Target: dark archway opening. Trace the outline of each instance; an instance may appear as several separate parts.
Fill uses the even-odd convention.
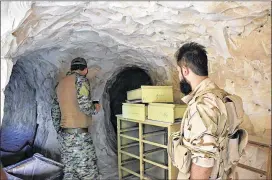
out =
[[[126,101],[127,97],[127,91],[135,89],[140,88],[141,85],[152,85],[152,81],[149,75],[143,69],[136,67],[130,67],[126,68],[118,74],[115,81],[112,85],[109,90],[110,100],[110,105],[111,115],[110,119],[116,134],[117,128],[117,120],[116,115],[118,114],[122,114],[122,103]]]

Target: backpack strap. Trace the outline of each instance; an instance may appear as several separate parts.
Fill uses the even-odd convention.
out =
[[[225,96],[229,95],[227,92],[222,89],[218,88],[212,88],[214,89],[209,89],[201,92],[197,94],[196,95],[195,97],[196,99],[208,93],[211,93],[215,95],[222,100],[223,100]]]
[[[222,150],[221,152],[222,147],[226,146],[226,137],[222,134],[218,137],[218,141],[220,145],[219,149],[219,158],[217,159],[217,163],[215,165],[216,170],[215,174],[213,174],[210,176],[214,179],[218,178],[219,174],[222,174],[222,169],[220,167],[222,159]],[[195,101],[201,101],[201,97],[208,93],[212,93],[213,94],[223,101],[224,105],[225,103],[224,98],[229,94],[222,89],[218,88],[215,88],[211,89],[205,90],[195,95]],[[228,119],[227,120],[227,124],[229,124]]]
[[[196,99],[208,93],[210,93],[214,94],[224,102],[222,103],[233,102],[234,106],[235,106],[235,110],[237,117],[242,118],[244,114],[242,99],[238,96],[236,95],[232,95],[228,93],[222,89],[218,88],[213,88],[215,89],[209,89],[201,92],[195,96]]]
[[[244,114],[243,103],[241,97],[240,97],[236,95],[228,95],[230,96],[226,96],[224,99],[224,100],[226,103],[229,102],[233,102],[234,108],[235,108],[236,116],[239,118],[243,118]]]
[[[168,142],[167,152],[173,164],[173,165],[177,166],[176,165],[174,154],[174,150],[175,146],[182,145],[183,145],[182,140],[183,130],[185,122],[185,120],[186,119],[182,118],[180,130],[169,135]],[[184,113],[183,117],[187,116],[188,110],[188,109],[187,107]]]

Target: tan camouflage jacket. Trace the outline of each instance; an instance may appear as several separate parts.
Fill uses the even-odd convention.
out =
[[[222,136],[227,130],[227,113],[226,108],[224,104],[221,99],[220,99],[212,93],[208,93],[198,98],[196,98],[198,94],[204,91],[211,89],[218,88],[216,84],[212,82],[208,77],[200,83],[195,89],[195,90],[188,95],[182,98],[182,101],[188,105],[188,112],[183,119],[184,121],[183,135],[183,143],[191,150],[192,156],[192,162],[197,165],[203,167],[215,167],[218,162],[219,154],[219,136]]]
[[[76,80],[75,82],[77,90],[77,97],[79,106],[81,111],[87,115],[90,116],[96,113],[94,104],[92,102],[91,98],[90,85],[88,80],[86,77],[79,74],[75,72],[68,72],[66,75],[76,74]],[[57,98],[56,93],[55,96],[53,100],[53,103],[51,111],[51,115],[53,123],[54,126],[57,132],[59,131],[60,127],[61,116],[60,107]]]

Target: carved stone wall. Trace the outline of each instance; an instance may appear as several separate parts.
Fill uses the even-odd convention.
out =
[[[209,62],[209,70],[210,76],[221,88],[241,96],[244,102],[244,108],[249,118],[244,124],[250,133],[270,137],[271,133],[271,2],[187,2],[169,1],[135,2],[123,1],[121,2],[1,2],[1,120],[22,123],[18,120],[13,120],[10,112],[12,108],[3,111],[5,105],[14,106],[7,97],[19,95],[21,89],[9,90],[4,94],[6,85],[10,82],[10,87],[16,87],[10,78],[13,67],[17,62],[25,66],[24,71],[16,69],[24,73],[26,81],[33,82],[28,90],[36,90],[37,110],[38,115],[35,122],[41,123],[36,142],[44,150],[44,154],[57,159],[58,155],[58,149],[49,112],[52,101],[52,94],[55,84],[66,72],[72,59],[79,56],[87,59],[90,73],[87,77],[91,80],[93,98],[101,100],[107,108],[107,95],[105,88],[107,81],[127,67],[136,65],[147,71],[155,85],[173,85],[175,94],[175,101],[179,102],[180,95],[174,54],[179,47],[186,42],[195,41],[207,47]],[[110,117],[105,114],[106,108],[94,118],[95,122],[92,128],[93,136],[98,154],[102,177],[108,178],[116,177],[116,155],[110,144],[114,143],[112,139],[108,139],[107,128],[113,128],[105,126]],[[254,157],[250,163],[258,164],[264,168],[265,158],[256,158],[260,150],[247,149],[247,159]],[[24,112],[24,107],[22,103],[20,111]],[[32,118],[29,122],[34,122]]]

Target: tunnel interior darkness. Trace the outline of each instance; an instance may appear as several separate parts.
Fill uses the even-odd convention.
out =
[[[117,120],[116,115],[118,114],[122,114],[122,103],[126,101],[127,97],[127,91],[135,89],[140,88],[141,85],[152,85],[152,81],[149,75],[143,69],[136,67],[130,67],[126,68],[117,75],[115,80],[109,90],[110,100],[110,109],[111,113],[110,120],[114,128],[116,134],[117,128]]]

